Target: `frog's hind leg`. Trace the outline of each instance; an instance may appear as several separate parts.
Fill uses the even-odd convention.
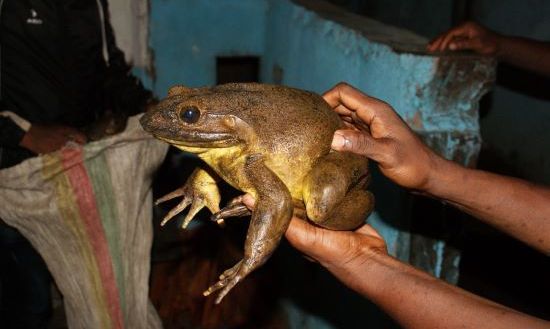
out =
[[[346,195],[339,205],[324,218],[316,221],[312,219],[317,225],[334,230],[353,230],[364,224],[368,216],[372,211],[374,203],[374,197],[372,193],[368,191],[354,188]]]
[[[246,238],[244,252],[244,258],[232,268],[224,272],[217,283],[211,286],[203,295],[209,295],[215,292],[219,292],[215,303],[220,302],[225,295],[240,281],[268,259],[278,245],[288,226],[292,215],[293,206],[291,194],[280,178],[265,165],[262,156],[254,154],[247,157],[245,164],[245,174],[254,187],[253,193],[256,197],[256,203]]]
[[[335,230],[352,230],[362,225],[374,207],[374,195],[365,189],[369,182],[368,163],[366,158],[349,153],[331,152],[317,163],[305,179],[303,195],[308,219],[320,226]]]

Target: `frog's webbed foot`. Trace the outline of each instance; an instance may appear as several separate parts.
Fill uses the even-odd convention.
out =
[[[215,284],[209,287],[203,294],[204,296],[208,296],[213,293],[219,291],[215,301],[218,305],[231,289],[245,277],[254,269],[250,262],[247,262],[243,259],[231,268],[227,270],[219,277],[219,281]]]
[[[252,213],[244,204],[242,201],[243,195],[237,197],[232,200],[223,208],[218,212],[214,213],[211,217],[211,221],[216,221],[219,225],[223,224],[225,218],[232,217],[242,217],[251,215]]]
[[[196,214],[205,206],[209,208],[211,212],[215,213],[219,212],[220,195],[215,180],[209,173],[204,170],[199,168],[194,171],[188,179],[183,187],[179,188],[172,192],[158,199],[155,203],[155,206],[163,202],[179,197],[184,197],[177,206],[170,210],[168,214],[162,219],[161,226],[165,225],[168,221],[181,212],[190,205],[190,209],[182,224],[182,228],[186,228]]]

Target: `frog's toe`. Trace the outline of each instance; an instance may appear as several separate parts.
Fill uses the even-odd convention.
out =
[[[221,279],[215,284],[209,287],[203,294],[204,296],[208,296],[215,292],[220,291],[214,303],[219,304],[223,298],[242,278],[234,272],[232,275],[224,277],[225,278]]]
[[[229,292],[235,285],[241,281],[242,277],[238,275],[233,275],[230,280],[228,280],[223,289],[219,293],[215,301],[216,304],[219,304],[222,300]]]
[[[186,194],[186,189],[183,187],[181,187],[167,194],[160,198],[155,201],[155,205],[157,205],[166,201],[173,199],[177,197],[184,196],[182,195]]]
[[[184,210],[192,201],[192,199],[188,197],[185,197],[177,206],[170,210],[168,214],[164,217],[160,225],[163,226],[171,219],[178,214]]]
[[[185,229],[192,220],[194,217],[205,205],[204,203],[195,199],[192,203],[190,209],[183,222],[181,228]]]
[[[230,204],[222,209],[218,212],[214,213],[211,217],[211,220],[222,224],[224,219],[230,217],[240,217],[247,216],[251,215],[251,211],[243,204]]]
[[[224,280],[223,279],[232,275],[238,271],[242,262],[242,260],[236,264],[236,265],[229,269],[223,272],[219,277],[220,280]]]
[[[218,295],[214,303],[219,304],[221,301],[233,287],[243,279],[250,271],[246,270],[246,266],[243,266],[244,262],[242,260],[231,268],[227,270],[220,276],[220,280],[215,284],[208,288],[203,294],[204,296],[208,296],[213,293],[219,291]]]

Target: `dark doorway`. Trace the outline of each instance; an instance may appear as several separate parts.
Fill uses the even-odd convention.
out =
[[[259,82],[259,75],[260,59],[256,56],[229,56],[225,57],[217,57],[216,60],[217,84],[221,84],[233,82]]]

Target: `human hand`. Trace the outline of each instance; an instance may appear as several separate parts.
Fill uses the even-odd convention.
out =
[[[297,217],[293,217],[285,235],[290,244],[306,256],[317,261],[326,268],[330,270],[342,269],[346,267],[355,265],[356,262],[361,263],[363,259],[371,254],[387,254],[387,248],[384,240],[372,226],[366,224],[353,231],[338,231],[330,230],[315,226],[304,220]]]
[[[354,231],[334,231],[315,226],[297,217],[293,217],[287,230],[285,236],[292,246],[308,257],[315,260],[328,269],[337,272],[341,269],[354,265],[355,262],[361,263],[364,257],[374,253],[381,254],[387,254],[386,244],[382,237],[367,223]],[[251,195],[247,194],[242,197],[243,202],[249,209],[253,209],[255,201]]]
[[[445,32],[430,42],[427,48],[430,52],[442,52],[448,50],[454,51],[461,50],[471,50],[479,54],[493,56],[497,55],[500,51],[501,35],[494,32],[474,22],[467,22]]]
[[[439,157],[426,146],[388,104],[364,94],[348,84],[341,83],[322,95],[329,104],[342,118],[349,129],[336,131],[332,143],[332,149],[339,151],[346,151],[366,156],[377,162],[382,173],[396,183],[404,187],[423,191],[427,189]]]
[[[20,143],[20,146],[25,148],[37,154],[43,154],[53,152],[63,147],[67,142],[72,141],[81,144],[86,143],[87,139],[85,135],[80,131],[78,129],[67,126],[57,125],[41,125],[33,124],[30,129],[26,133]]]

